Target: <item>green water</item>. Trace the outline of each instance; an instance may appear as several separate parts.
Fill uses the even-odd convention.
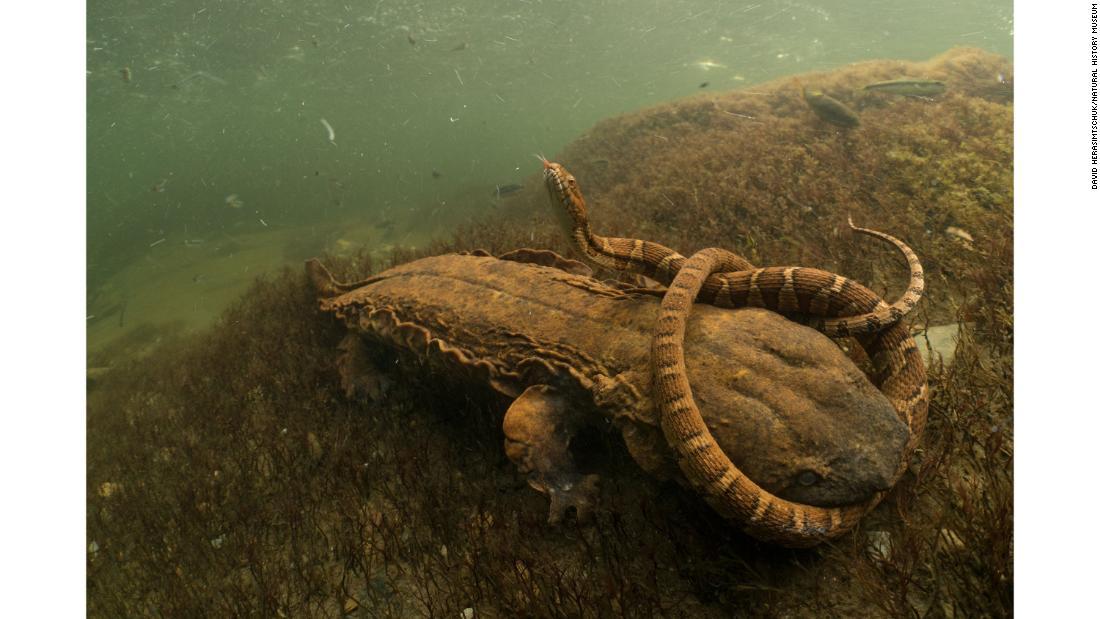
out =
[[[1012,56],[1012,2],[788,1],[723,2],[692,0],[410,2],[384,1],[148,2],[101,1],[89,2],[87,36],[89,340],[105,342],[140,324],[181,321],[192,326],[211,319],[255,274],[295,261],[333,241],[416,244],[492,207],[493,186],[520,182],[539,167],[533,153],[553,154],[600,119],[696,93],[704,82],[710,90],[741,88],[772,78],[880,58],[923,60],[958,45],[973,46]]]

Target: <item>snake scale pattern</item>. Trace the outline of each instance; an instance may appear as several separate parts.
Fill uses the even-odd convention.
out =
[[[929,394],[923,360],[902,319],[916,304],[923,292],[923,275],[918,258],[903,242],[887,234],[851,225],[854,230],[892,243],[904,255],[910,270],[909,287],[899,300],[889,305],[871,290],[842,276],[815,269],[799,267],[758,268],[729,251],[717,248],[704,249],[688,259],[671,249],[646,240],[601,237],[590,230],[585,202],[575,178],[560,165],[544,160],[544,181],[567,235],[585,258],[606,268],[643,274],[669,287],[663,298],[654,339],[653,372],[662,429],[689,484],[720,514],[739,523],[747,533],[759,539],[791,547],[809,547],[837,537],[852,529],[887,493],[883,491],[860,505],[826,508],[796,503],[774,496],[745,476],[715,442],[695,403],[687,378],[683,347],[687,319],[695,300],[723,307],[763,307],[794,318],[811,316],[809,324],[829,336],[855,336],[872,361],[871,380],[890,401],[901,420],[909,427],[910,435],[895,480],[902,475],[921,437],[927,416]]]

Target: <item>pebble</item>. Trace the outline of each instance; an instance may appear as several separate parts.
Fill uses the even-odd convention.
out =
[[[475,610],[471,607],[467,607],[462,611],[461,615],[461,619],[473,619],[475,616]]]
[[[103,498],[109,498],[120,491],[122,488],[122,484],[113,482],[103,482],[98,489],[98,494]]]
[[[867,531],[867,548],[870,553],[877,558],[882,559],[888,559],[892,552],[892,537],[890,533],[885,531]]]
[[[950,325],[933,326],[926,329],[927,341],[924,333],[914,333],[914,339],[922,353],[927,364],[931,362],[933,353],[942,356],[944,365],[948,366],[952,363],[957,345],[957,337],[959,329],[959,324],[948,324]]]

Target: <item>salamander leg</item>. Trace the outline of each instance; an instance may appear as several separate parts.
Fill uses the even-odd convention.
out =
[[[535,489],[548,495],[551,501],[548,521],[551,525],[560,523],[571,508],[575,509],[578,522],[589,521],[599,498],[598,475],[579,473],[569,450],[569,444],[579,427],[576,413],[571,410],[563,397],[548,386],[536,385],[529,388],[512,403],[504,418],[505,451],[521,472],[528,474],[528,483]]]
[[[356,333],[350,331],[339,345],[341,353],[338,362],[342,386],[347,398],[369,403],[382,401],[391,386],[391,380],[378,368],[362,338]]]

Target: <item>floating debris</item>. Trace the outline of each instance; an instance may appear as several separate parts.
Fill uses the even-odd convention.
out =
[[[149,245],[150,248],[154,247],[163,243],[166,241],[166,238],[160,238],[159,240],[155,241]]]
[[[873,83],[865,86],[863,90],[908,96],[933,96],[941,94],[946,90],[946,85],[943,81],[922,79],[910,79],[904,78]]]
[[[808,90],[802,86],[802,96],[807,104],[818,117],[832,124],[844,127],[854,127],[859,125],[859,119],[855,112],[844,104],[818,90]]]
[[[155,193],[164,193],[168,179],[166,178],[160,181],[152,186],[151,191]]]
[[[119,72],[122,79],[125,83],[130,83],[132,79],[132,72],[130,67],[123,67]]]
[[[205,71],[196,71],[175,83],[170,86],[174,89],[177,89],[181,86],[187,83],[200,78],[222,85],[228,85],[227,81],[217,76]]]
[[[969,246],[970,243],[973,243],[974,239],[971,234],[964,229],[953,226],[948,226],[945,230],[946,233],[959,239]]]
[[[493,194],[498,199],[515,194],[523,189],[523,186],[519,184],[508,184],[504,185],[496,185]]]
[[[244,202],[239,198],[237,194],[231,194],[225,197],[224,202],[228,207],[236,209],[242,208],[244,206]]]
[[[336,145],[335,141],[335,132],[333,128],[329,122],[325,118],[321,118],[320,121],[326,130],[328,136],[328,140],[331,144]]]
[[[713,61],[709,59],[704,59],[693,64],[705,71],[721,68],[726,68],[726,65],[719,63]]]

